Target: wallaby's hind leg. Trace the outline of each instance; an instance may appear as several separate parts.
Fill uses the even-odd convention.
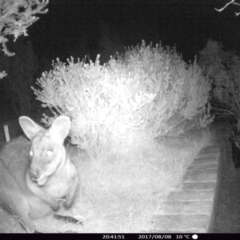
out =
[[[25,231],[29,233],[33,233],[34,232],[36,228],[29,218],[29,204],[21,195],[18,199],[19,203],[18,207],[13,205],[11,213],[15,216],[19,223]]]
[[[53,218],[58,220],[62,220],[69,223],[79,224],[83,225],[83,223],[81,221],[74,217],[70,216],[63,215],[57,214],[54,213],[53,216]]]

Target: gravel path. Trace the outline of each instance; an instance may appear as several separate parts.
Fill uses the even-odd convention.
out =
[[[224,145],[225,145],[223,153],[224,157],[222,158],[223,164],[221,168],[220,177],[221,175],[220,184],[220,188],[215,211],[215,216],[213,226],[213,233],[240,233],[240,169],[235,169],[232,162],[232,158],[230,144],[226,140]],[[218,137],[223,137],[223,134]]]

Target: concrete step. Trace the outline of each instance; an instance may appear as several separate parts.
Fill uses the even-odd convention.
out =
[[[219,146],[213,144],[202,149],[187,170],[183,178],[182,182],[176,190],[171,192],[167,198],[161,213],[153,217],[154,229],[149,232],[168,233],[206,233],[209,228],[212,212],[215,192],[217,181],[217,177],[220,154]]]

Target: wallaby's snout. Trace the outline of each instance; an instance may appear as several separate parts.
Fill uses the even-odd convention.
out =
[[[39,177],[39,170],[38,169],[34,170],[36,169],[31,169],[29,170],[31,179],[35,182],[37,182],[37,180]]]

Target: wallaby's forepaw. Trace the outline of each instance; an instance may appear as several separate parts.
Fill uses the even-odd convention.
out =
[[[66,200],[66,198],[63,202],[62,200],[62,205],[64,208],[69,209],[71,207],[72,203],[72,200],[71,202]]]
[[[57,201],[52,201],[50,205],[52,209],[56,212],[60,209],[60,203]]]

